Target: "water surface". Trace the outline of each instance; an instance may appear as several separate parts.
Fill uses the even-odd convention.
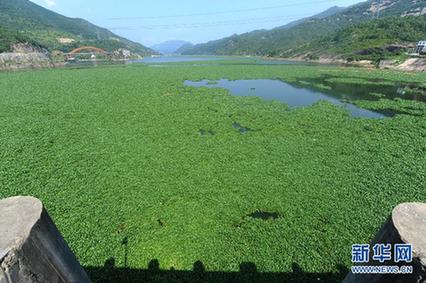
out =
[[[142,59],[139,59],[131,60],[132,63],[163,63],[184,62],[205,61],[229,60],[235,60],[235,58],[228,57],[208,56],[198,56],[200,57],[194,56],[160,56],[158,57],[146,57]]]
[[[384,114],[361,108],[353,104],[344,102],[339,97],[316,90],[295,86],[292,85],[279,80],[262,79],[250,80],[240,80],[232,81],[225,79],[220,79],[222,80],[211,82],[213,81],[205,80],[196,82],[194,81],[185,81],[185,86],[216,88],[223,88],[229,90],[232,96],[256,96],[268,100],[277,100],[285,103],[291,107],[305,107],[310,106],[321,100],[325,100],[344,108],[350,112],[352,117],[383,118]]]

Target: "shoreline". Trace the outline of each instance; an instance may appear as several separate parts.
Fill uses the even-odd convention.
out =
[[[401,63],[396,60],[388,59],[381,60],[377,66],[370,60],[365,60],[350,62],[341,58],[335,57],[321,57],[317,60],[307,60],[301,57],[281,58],[283,57],[251,56],[209,55],[174,55],[181,57],[198,57],[202,58],[215,57],[242,59],[249,59],[273,61],[284,61],[305,64],[346,67],[357,67],[369,69],[374,69],[391,70],[411,72],[426,72],[426,58],[420,57],[409,58]],[[56,61],[49,57],[49,54],[37,52],[32,52],[30,53],[0,53],[0,71],[8,71],[31,70],[41,69],[60,68],[67,67],[68,62]],[[77,64],[69,67],[90,67],[93,65],[86,63],[92,63],[95,65],[114,65],[114,62],[98,62],[86,61],[81,64]],[[123,62],[123,60],[118,60],[119,62]]]
[[[403,62],[399,64],[397,60],[393,59],[385,59],[381,60],[377,67],[371,60],[365,60],[349,62],[349,61],[340,58],[334,57],[323,57],[317,60],[308,60],[298,57],[287,58],[267,57],[262,56],[257,58],[261,58],[267,60],[272,60],[309,63],[321,65],[332,65],[346,67],[359,67],[371,69],[394,70],[400,71],[417,72],[426,72],[426,58],[422,57],[415,57],[409,58]],[[250,57],[255,58],[257,57]]]

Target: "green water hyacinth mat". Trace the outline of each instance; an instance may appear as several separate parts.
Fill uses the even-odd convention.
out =
[[[148,67],[144,65],[79,69],[58,69],[0,74],[0,197],[31,195],[40,198],[81,263],[95,282],[130,282],[195,282],[200,278],[194,270],[207,270],[210,282],[236,278],[244,281],[247,272],[256,272],[265,283],[283,279],[305,281],[317,278],[339,283],[351,265],[351,244],[368,243],[385,221],[394,207],[400,202],[426,201],[426,110],[424,101],[389,97],[375,93],[368,99],[351,102],[366,109],[390,109],[396,111],[396,116],[382,119],[353,118],[342,108],[325,101],[307,107],[292,109],[278,101],[265,101],[256,97],[233,97],[224,89],[186,87],[184,80],[255,79],[279,79],[287,82],[308,84],[324,77],[342,82],[361,84],[376,83],[408,83],[419,89],[426,84],[426,74],[317,66],[257,66],[229,63],[222,65]],[[236,125],[253,130],[241,132]],[[181,272],[161,272],[172,268]]]

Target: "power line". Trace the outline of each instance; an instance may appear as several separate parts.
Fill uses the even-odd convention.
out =
[[[188,17],[203,16],[220,15],[224,14],[228,14],[248,12],[265,10],[269,10],[282,8],[295,7],[306,5],[315,4],[335,2],[339,2],[339,0],[322,0],[318,1],[312,1],[300,3],[300,2],[297,3],[281,5],[265,7],[251,8],[245,9],[233,10],[213,12],[199,13],[186,14],[168,15],[157,16],[139,17],[123,17],[111,18],[107,19],[116,21],[123,20],[136,20],[155,19],[178,18]]]
[[[109,27],[109,29],[114,30],[130,30],[147,29],[151,30],[156,29],[177,29],[181,28],[185,29],[198,28],[221,26],[227,26],[247,24],[269,23],[272,22],[281,22],[284,20],[293,20],[300,19],[304,17],[310,16],[312,14],[305,14],[301,15],[294,15],[290,17],[273,17],[257,18],[237,20],[227,21],[202,22],[197,23],[177,24],[168,24],[150,25],[138,26],[140,27],[133,26]]]

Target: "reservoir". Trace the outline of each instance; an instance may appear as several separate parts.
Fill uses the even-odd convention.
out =
[[[350,113],[352,117],[379,118],[387,117],[384,114],[361,108],[353,104],[342,101],[339,96],[334,94],[328,94],[321,91],[297,86],[278,80],[265,79],[247,80],[239,80],[231,81],[226,79],[222,79],[217,81],[201,80],[203,81],[184,81],[185,86],[215,88],[223,88],[229,90],[231,95],[236,96],[255,96],[260,97],[266,100],[276,100],[285,103],[291,107],[308,107],[321,100],[325,100],[330,102],[345,109]]]

